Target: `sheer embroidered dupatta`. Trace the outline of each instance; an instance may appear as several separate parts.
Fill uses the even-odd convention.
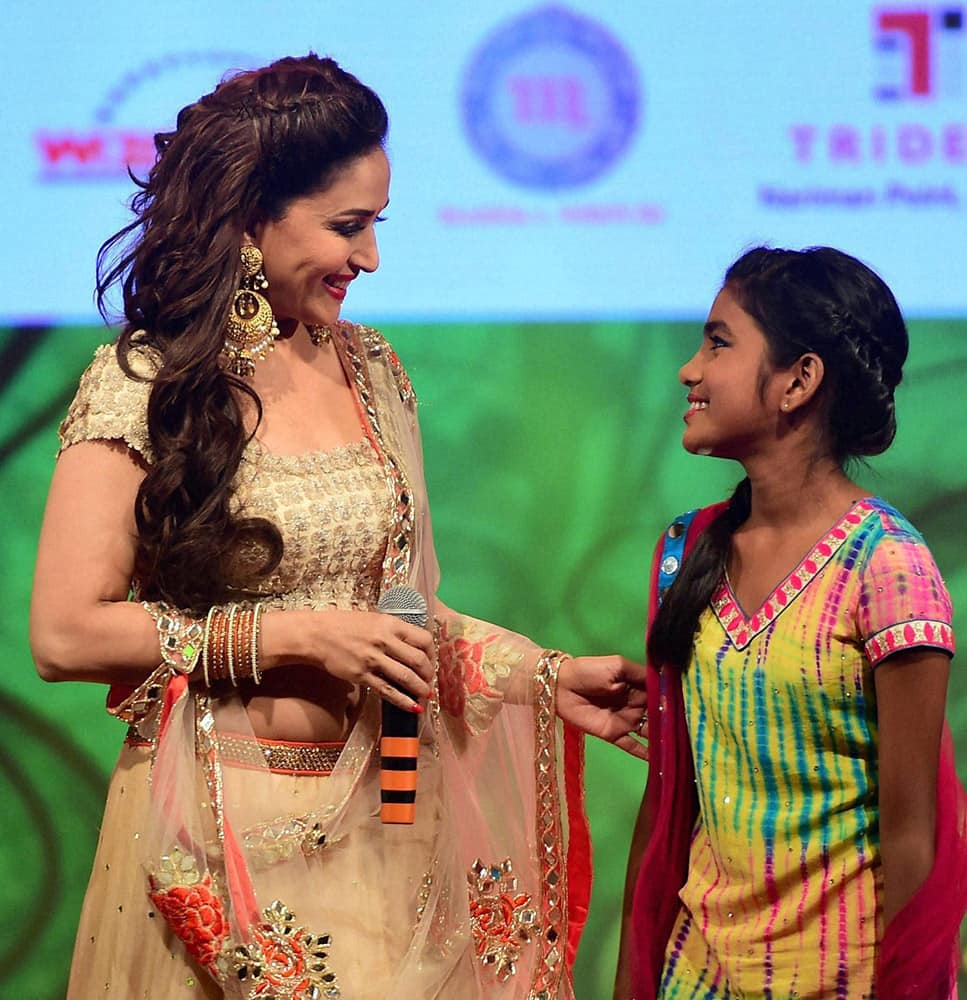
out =
[[[583,799],[583,735],[557,721],[554,710],[555,667],[543,657],[541,648],[525,637],[451,610],[434,598],[432,611],[438,627],[439,658],[436,693],[428,712],[441,765],[447,809],[459,858],[454,878],[469,882],[470,920],[473,952],[489,972],[475,978],[482,995],[491,995],[496,977],[507,996],[546,997],[571,996],[570,971],[587,914],[590,896],[591,850]],[[362,329],[361,340],[375,362],[368,369],[376,399],[383,400],[381,449],[400,459],[416,498],[410,583],[421,593],[435,595],[440,584],[424,481],[421,438],[409,380],[392,348],[374,331]],[[361,372],[351,336],[346,339],[352,370]],[[516,906],[509,918],[499,917],[495,905],[498,899],[506,914],[513,899]],[[365,381],[357,376],[357,392],[366,407]],[[506,945],[516,935],[525,945]],[[495,880],[498,867],[505,873]]]
[[[380,825],[377,759],[379,700],[369,697],[330,777],[305,779],[281,775],[254,761],[240,768],[224,758],[225,737],[252,739],[251,728],[239,697],[213,698],[189,691],[183,679],[158,678],[162,696],[151,791],[157,817],[144,835],[145,871],[151,898],[196,962],[218,980],[229,997],[486,996],[500,983],[507,998],[571,998],[569,966],[588,904],[590,857],[580,792],[582,741],[555,721],[553,662],[530,640],[449,610],[433,599],[438,585],[412,388],[393,351],[377,332],[342,323],[335,338],[369,435],[384,464],[395,499],[394,520],[383,572],[383,587],[405,582],[429,596],[440,638],[439,682],[422,727],[416,822],[411,828]]]

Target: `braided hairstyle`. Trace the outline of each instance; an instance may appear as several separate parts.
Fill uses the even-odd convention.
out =
[[[270,521],[231,514],[231,487],[247,442],[237,391],[251,397],[261,420],[261,404],[253,388],[221,367],[218,359],[239,276],[242,237],[260,222],[281,220],[294,199],[324,190],[348,164],[383,146],[389,122],[379,96],[331,60],[310,55],[280,59],[265,68],[228,77],[211,93],[180,111],[174,131],[155,135],[156,162],[132,199],[134,220],[100,247],[97,266],[97,304],[109,322],[106,300],[110,287],[120,285],[125,322],[116,347],[120,366],[133,378],[131,352],[147,351],[158,363],[148,402],[147,421],[154,458],[136,499],[137,542],[135,572],[142,594],[185,608],[202,609],[227,598],[231,591],[252,589],[280,563],[282,536]],[[245,579],[238,579],[238,553],[247,553]]]
[[[726,272],[724,284],[765,335],[770,364],[779,369],[790,366],[805,353],[817,354],[824,362],[824,377],[817,402],[822,422],[822,439],[830,457],[842,468],[852,459],[880,454],[888,448],[896,434],[894,393],[901,380],[908,349],[907,330],[895,298],[883,280],[861,261],[831,247],[814,247],[800,251],[759,247],[742,255]],[[687,667],[697,623],[723,573],[735,530],[748,518],[751,507],[751,485],[747,477],[739,483],[724,511],[702,534],[663,600],[648,637],[648,654],[652,662]]]

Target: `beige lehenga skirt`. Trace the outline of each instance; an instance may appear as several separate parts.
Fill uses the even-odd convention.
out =
[[[150,814],[149,792],[150,748],[124,745],[112,776],[92,873],[86,892],[76,939],[67,1000],[88,1000],[100,996],[129,1000],[174,1000],[178,998],[222,998],[223,992],[210,976],[194,967],[180,941],[155,909],[148,896],[141,839]]]
[[[422,778],[417,825],[409,827],[381,827],[378,818],[378,791],[372,792],[374,813],[371,825],[360,828],[342,842],[326,848],[312,863],[312,878],[287,885],[284,871],[270,888],[315,934],[330,934],[329,966],[337,974],[342,1000],[382,1000],[396,996],[405,954],[419,935],[419,907],[436,829],[434,788]],[[124,1000],[174,1000],[224,997],[221,987],[195,962],[148,897],[143,840],[151,813],[149,797],[150,748],[124,745],[112,777],[96,855],[77,934],[67,1000],[115,997]],[[448,939],[449,957],[438,965],[409,962],[405,976],[413,1000],[434,997],[468,998],[482,995],[469,938],[462,942]],[[268,813],[299,812],[310,803],[324,800],[326,775],[268,772],[252,772],[252,798],[266,800]]]

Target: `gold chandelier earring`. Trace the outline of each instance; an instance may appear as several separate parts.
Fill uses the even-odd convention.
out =
[[[240,247],[241,269],[240,286],[234,296],[231,313],[226,325],[223,352],[227,357],[231,372],[242,377],[251,377],[254,373],[256,360],[263,360],[272,349],[279,330],[269,302],[262,293],[269,286],[263,271],[263,255],[258,248],[249,243]]]

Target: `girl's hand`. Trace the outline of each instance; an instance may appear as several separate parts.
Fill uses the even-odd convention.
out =
[[[298,654],[279,657],[274,664],[266,662],[267,667],[296,662],[306,662],[350,684],[370,688],[380,697],[406,711],[421,711],[417,700],[430,696],[433,673],[434,643],[430,632],[385,613],[331,609],[318,612],[299,611],[267,612],[263,618],[263,652],[275,649],[291,651],[297,640]],[[279,634],[282,629],[290,633],[291,640]]]
[[[557,713],[565,722],[615,745],[640,759],[647,759],[646,746],[637,740],[643,730],[647,700],[645,667],[618,655],[570,658],[563,660],[559,668],[557,690]]]

